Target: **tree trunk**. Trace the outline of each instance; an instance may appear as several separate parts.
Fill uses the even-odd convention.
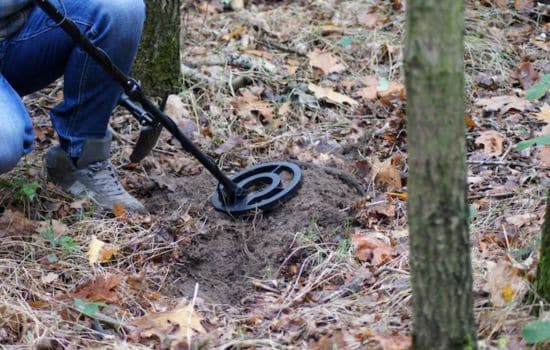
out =
[[[161,97],[167,94],[179,91],[182,86],[182,82],[180,62],[180,0],[146,0],[147,10],[147,17],[142,40],[138,56],[134,65],[134,73],[141,83],[146,94],[153,96]]]
[[[410,255],[413,313],[413,349],[476,349],[476,344],[473,305],[466,178],[466,167],[463,47],[463,1],[449,0],[408,0],[407,5],[405,56],[405,69],[407,93],[407,132],[409,156],[409,176],[408,183],[409,195]]]
[[[541,241],[540,260],[537,271],[537,281],[536,285],[538,294],[548,302],[550,302],[550,188],[547,193],[547,199],[545,217],[541,237]]]

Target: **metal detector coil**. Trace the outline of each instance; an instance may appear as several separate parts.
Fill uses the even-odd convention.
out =
[[[246,170],[240,172],[229,178],[244,191],[237,200],[227,197],[222,184],[219,184],[217,190],[213,195],[211,200],[213,205],[217,210],[233,215],[241,215],[253,212],[259,210],[268,210],[274,208],[296,193],[300,187],[302,180],[302,173],[300,167],[294,163],[281,161],[260,164]]]

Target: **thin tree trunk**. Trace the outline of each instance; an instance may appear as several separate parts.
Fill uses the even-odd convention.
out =
[[[550,302],[550,189],[548,189],[547,196],[546,211],[541,236],[541,241],[540,260],[537,271],[537,281],[536,285],[538,294],[548,302]]]
[[[473,306],[466,178],[466,151],[465,146],[463,48],[463,2],[454,0],[408,0],[407,5],[405,64],[407,95],[407,132],[410,170],[408,182],[409,193],[410,257],[413,294],[413,349],[476,349],[476,343]]]
[[[180,0],[146,0],[147,10],[147,17],[144,31],[139,53],[134,68],[134,73],[141,83],[146,93],[153,96],[163,96],[168,93],[178,92],[182,86],[182,81],[180,67],[180,32],[181,28],[180,19]]]

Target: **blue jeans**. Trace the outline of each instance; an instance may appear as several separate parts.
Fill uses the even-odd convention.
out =
[[[57,26],[38,7],[33,9],[29,19],[22,30],[8,40],[0,42],[0,173],[6,172],[15,166],[22,157],[33,149],[34,137],[31,118],[22,102],[21,97],[46,87],[60,77],[64,76],[64,100],[51,111],[52,124],[58,135],[61,146],[71,157],[78,158],[87,139],[104,138],[107,132],[110,116],[123,90]],[[141,37],[145,15],[145,6],[143,0],[51,0],[69,18],[76,22],[81,31],[108,54],[116,65],[126,73],[130,71]]]

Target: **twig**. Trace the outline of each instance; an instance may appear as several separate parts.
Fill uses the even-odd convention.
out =
[[[512,161],[494,160],[484,160],[480,161],[472,160],[468,160],[467,163],[471,165],[492,165],[501,166],[508,165],[524,167],[528,167],[529,165],[525,163],[517,161]]]

